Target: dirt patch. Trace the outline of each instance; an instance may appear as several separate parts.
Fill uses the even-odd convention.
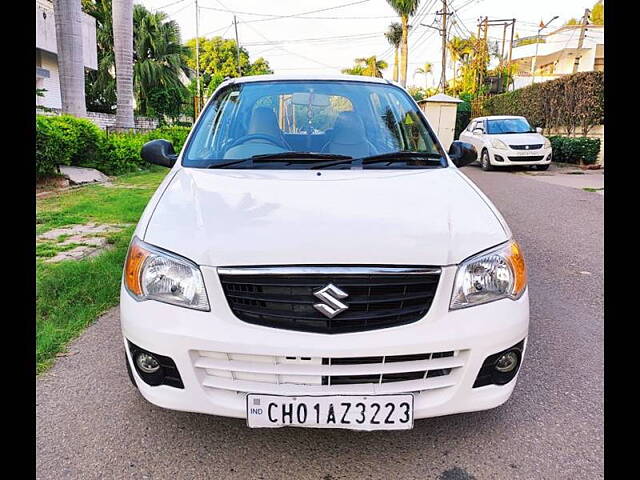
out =
[[[96,255],[110,247],[109,234],[118,232],[129,226],[129,224],[101,224],[90,223],[79,225],[74,225],[50,230],[36,237],[38,257],[49,257],[44,261],[52,263],[67,260],[78,260]]]

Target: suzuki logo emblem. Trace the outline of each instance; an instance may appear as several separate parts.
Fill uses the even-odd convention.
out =
[[[349,308],[346,304],[343,303],[339,300],[348,297],[348,294],[332,284],[329,284],[324,287],[312,293],[324,303],[317,303],[312,306],[330,319]]]

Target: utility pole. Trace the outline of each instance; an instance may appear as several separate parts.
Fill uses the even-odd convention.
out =
[[[201,91],[200,76],[199,47],[199,15],[198,0],[195,0],[195,6],[196,28],[196,97],[194,107],[194,117],[198,117],[201,107]]]
[[[591,13],[589,9],[585,9],[581,24],[580,35],[577,48],[579,50],[582,48],[584,40],[586,28],[590,14]],[[577,73],[581,57],[581,55],[577,51],[572,73]]]
[[[235,14],[233,18],[233,19],[235,31],[236,45],[236,52],[237,62],[238,76],[241,77],[240,56],[239,43],[237,25],[237,20]]]
[[[441,32],[442,38],[442,52],[441,69],[440,88],[443,94],[445,92],[446,84],[446,68],[447,46],[447,16],[451,14],[447,10],[447,0],[442,0],[443,7],[441,12],[436,13],[442,15],[442,28]]]
[[[435,27],[431,25],[423,24],[419,24],[421,25],[438,31],[442,37],[442,49],[441,72],[439,87],[443,94],[446,87],[446,67],[447,45],[447,16],[453,15],[448,10],[447,0],[442,0],[443,6],[442,10],[435,13],[435,15],[441,15],[443,19],[442,22],[442,28]],[[426,81],[426,74],[425,79]]]
[[[538,31],[536,41],[535,55],[532,59],[531,66],[532,86],[535,82],[535,67],[537,60],[539,43],[541,31],[548,27],[549,24],[559,17],[555,16],[550,20],[546,24],[541,21]]]

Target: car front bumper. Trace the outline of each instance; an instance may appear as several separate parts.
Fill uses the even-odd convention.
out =
[[[514,166],[547,165],[551,163],[552,159],[552,149],[550,148],[534,150],[516,150],[510,149],[502,150],[493,148],[489,148],[491,164],[495,166]]]
[[[211,312],[202,312],[151,301],[137,302],[122,287],[120,308],[122,329],[128,360],[141,394],[150,402],[164,408],[233,417],[246,418],[246,394],[251,393],[290,395],[336,395],[343,394],[374,395],[378,393],[415,393],[414,418],[422,418],[494,408],[507,401],[515,387],[517,376],[506,385],[490,385],[472,388],[481,367],[487,357],[525,340],[525,350],[529,319],[528,291],[518,300],[505,299],[465,309],[449,311],[449,303],[456,267],[443,267],[439,286],[429,312],[421,320],[407,325],[363,332],[329,335],[285,330],[248,324],[236,318],[229,308],[215,269],[204,267],[202,271],[208,290]],[[272,373],[276,363],[287,362],[288,372],[316,372],[320,369],[335,368],[323,366],[322,358],[391,356],[429,353],[453,351],[452,357],[430,360],[441,365],[455,365],[448,375],[410,382],[372,383],[353,385],[323,385],[319,375],[289,377]],[[175,363],[184,385],[183,389],[165,385],[151,386],[142,381],[134,366],[128,346],[128,341],[151,352],[171,358]],[[379,363],[357,366],[374,374]]]

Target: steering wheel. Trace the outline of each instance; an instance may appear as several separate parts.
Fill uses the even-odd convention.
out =
[[[276,146],[283,148],[287,148],[287,146],[283,144],[281,140],[273,136],[266,134],[257,133],[255,134],[250,134],[242,136],[235,140],[228,148],[231,148],[251,140],[258,139],[265,140],[270,143],[274,144]]]

